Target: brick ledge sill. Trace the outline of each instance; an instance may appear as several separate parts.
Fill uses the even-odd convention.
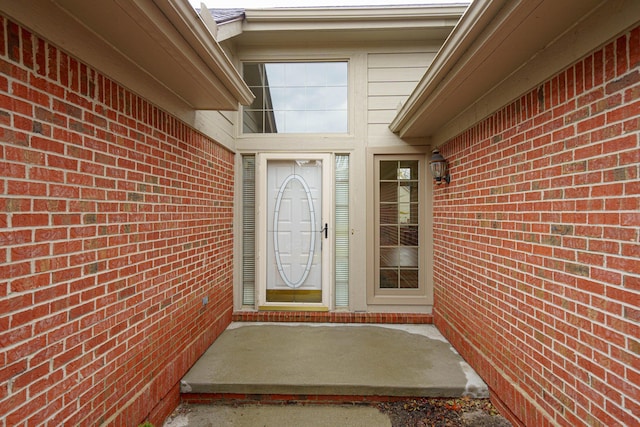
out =
[[[237,322],[298,322],[321,323],[355,323],[400,324],[433,324],[433,314],[415,313],[364,313],[342,312],[305,312],[283,311],[267,311],[263,312],[245,311],[233,312],[232,321]]]

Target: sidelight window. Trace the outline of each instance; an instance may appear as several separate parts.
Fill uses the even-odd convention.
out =
[[[409,292],[421,289],[421,263],[422,206],[421,188],[422,160],[415,157],[395,158],[388,156],[380,156],[376,162],[376,210],[375,221],[376,255],[376,293],[389,294]]]

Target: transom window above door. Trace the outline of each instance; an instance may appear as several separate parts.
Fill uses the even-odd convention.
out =
[[[243,76],[245,81],[255,95],[255,100],[251,105],[243,109],[243,132],[253,134],[290,133],[348,133],[348,62],[279,62],[275,63],[247,62],[243,64]]]

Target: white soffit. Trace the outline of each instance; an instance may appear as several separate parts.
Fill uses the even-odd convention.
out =
[[[636,0],[561,0],[475,0],[436,57],[432,65],[390,125],[390,129],[404,138],[431,138],[436,145],[443,142],[445,137],[452,137],[567,66],[638,21],[640,14],[640,2]],[[449,128],[447,136],[442,134],[444,128]]]
[[[249,104],[253,96],[239,74],[200,18],[186,0],[32,0],[28,1],[0,0],[0,10],[26,27],[137,93],[171,112],[188,109],[213,110],[236,110],[239,103]]]
[[[455,26],[469,4],[461,1],[461,4],[420,6],[350,7],[322,7],[255,9],[246,9],[242,33],[235,42],[241,45],[282,45],[335,42],[341,43],[358,42],[379,42],[399,40],[444,40]]]

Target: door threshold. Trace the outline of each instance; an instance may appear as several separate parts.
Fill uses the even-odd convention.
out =
[[[260,311],[296,311],[319,312],[328,312],[329,310],[328,308],[323,306],[293,305],[278,306],[272,305],[266,306],[259,306],[258,309]]]
[[[293,304],[307,304],[311,303],[320,304],[322,303],[322,290],[309,290],[287,289],[281,289],[277,290],[273,289],[266,289],[266,295],[267,297],[266,302],[272,304],[280,304],[284,303]]]

